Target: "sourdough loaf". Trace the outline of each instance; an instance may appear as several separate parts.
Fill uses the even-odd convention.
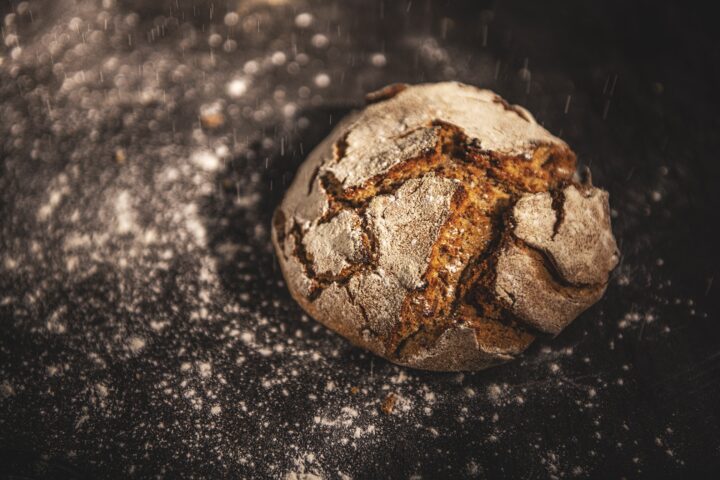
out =
[[[539,334],[555,335],[604,294],[609,274],[618,262],[618,251],[611,231],[607,193],[576,177],[576,157],[567,145],[535,122],[533,116],[522,107],[511,105],[491,91],[451,82],[412,86],[394,85],[370,95],[368,107],[345,118],[305,160],[274,215],[272,238],[290,293],[311,316],[352,342],[393,362],[422,369],[447,371],[477,370],[510,360],[523,351]]]

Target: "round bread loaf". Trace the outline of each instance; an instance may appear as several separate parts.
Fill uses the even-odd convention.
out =
[[[577,179],[575,155],[564,142],[543,129],[525,109],[509,104],[493,92],[457,83],[440,83],[413,86],[393,85],[368,96],[369,106],[345,118],[303,163],[274,216],[272,237],[289,291],[309,315],[354,343],[398,364],[429,370],[452,371],[481,369],[510,360],[523,351],[540,333],[555,335],[603,295],[610,273],[620,258],[611,229],[607,193]]]

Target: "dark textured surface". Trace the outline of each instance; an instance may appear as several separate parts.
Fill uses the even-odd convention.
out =
[[[716,297],[718,180],[718,51],[710,13],[669,2],[497,2],[345,2],[341,3],[243,2],[237,26],[223,23],[231,2],[109,2],[108,17],[103,16],[103,2],[3,2],[3,42],[0,57],[0,474],[9,478],[284,477],[306,474],[328,477],[520,477],[711,477],[720,471],[720,330]],[[426,374],[400,368],[361,352],[303,316],[281,282],[268,236],[271,213],[300,160],[365,93],[390,82],[451,80],[484,86],[529,109],[549,130],[565,139],[592,170],[594,183],[609,191],[615,232],[623,257],[603,300],[552,341],[538,342],[517,362],[473,375]],[[391,393],[397,399],[390,415],[381,411]]]

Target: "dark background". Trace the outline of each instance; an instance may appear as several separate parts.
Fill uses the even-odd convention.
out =
[[[327,477],[460,478],[716,478],[720,470],[720,349],[717,300],[718,123],[719,45],[714,13],[699,3],[606,1],[390,2],[145,2],[138,0],[108,3],[111,29],[101,29],[103,2],[3,1],[0,12],[17,14],[4,28],[0,53],[0,478],[288,477],[312,474]],[[594,183],[610,191],[614,230],[623,256],[604,298],[555,339],[538,342],[516,362],[475,374],[432,374],[399,368],[354,348],[304,317],[283,284],[267,235],[271,213],[303,157],[348,110],[362,105],[363,94],[389,83],[457,80],[491,89],[530,110],[552,132],[565,139],[592,170]],[[224,124],[212,129],[200,121],[203,106],[227,95],[223,86],[239,74],[252,80],[240,100],[223,100]],[[173,66],[156,78],[164,94],[147,103],[136,94],[114,102],[113,89],[141,93],[153,80],[131,80],[140,67],[164,58]],[[231,146],[222,166],[197,179],[187,160],[198,147]],[[113,56],[128,67],[120,77],[86,78]],[[258,25],[235,33],[222,22],[231,9]],[[210,49],[207,38],[213,31],[238,41],[236,50]],[[156,231],[160,238],[138,254],[136,229]],[[132,204],[131,230],[117,229],[126,203]],[[39,213],[54,189],[63,193],[48,215]],[[379,408],[391,392],[399,399],[391,415]],[[49,58],[50,42],[67,31],[67,42]],[[279,69],[262,62],[278,51],[286,55]],[[176,187],[162,180],[167,167],[177,168]],[[308,55],[294,74],[288,66],[299,52]],[[249,59],[259,59],[260,72],[241,71]],[[314,15],[310,27],[297,24],[302,11]],[[116,31],[94,42],[91,30]],[[331,46],[317,47],[312,36],[320,33]],[[324,89],[315,81],[322,72],[331,80]],[[148,33],[160,24],[167,25],[158,39]],[[15,31],[23,52],[6,39]]]

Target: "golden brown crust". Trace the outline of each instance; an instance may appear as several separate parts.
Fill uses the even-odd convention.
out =
[[[493,93],[454,83],[388,89],[375,97],[376,103],[341,124],[308,158],[274,217],[272,236],[290,292],[310,315],[355,343],[397,363],[432,370],[476,370],[506,361],[523,351],[540,331],[555,334],[603,294],[609,272],[617,262],[617,252],[610,228],[606,193],[591,186],[574,184],[575,156],[565,144],[537,125],[527,110],[509,105]]]

